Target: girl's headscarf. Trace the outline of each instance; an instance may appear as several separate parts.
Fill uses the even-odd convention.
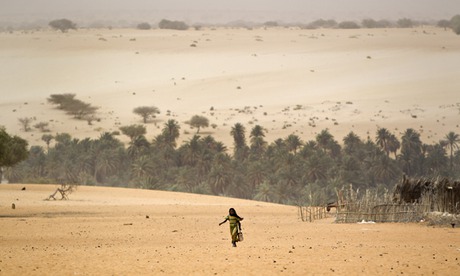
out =
[[[240,219],[242,218],[238,216],[235,209],[234,208],[230,208],[229,211],[229,215],[235,216],[236,217]],[[231,214],[232,212],[233,210],[233,215]]]

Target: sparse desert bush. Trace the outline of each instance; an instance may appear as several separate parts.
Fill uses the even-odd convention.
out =
[[[391,27],[391,23],[387,20],[381,20],[377,21],[373,19],[364,19],[363,21],[362,19],[361,26],[364,28],[386,28]]]
[[[334,20],[327,20],[319,19],[310,23],[305,27],[308,29],[326,28],[333,28],[337,26],[337,22]]]
[[[76,29],[76,24],[70,20],[66,19],[58,19],[49,22],[49,26],[56,30],[59,30],[64,33],[68,31],[70,29]]]
[[[22,128],[25,132],[27,132],[31,130],[30,125],[33,120],[33,118],[27,117],[23,117],[25,118],[20,118],[18,119],[20,124],[21,124]]]
[[[338,28],[343,29],[359,29],[360,27],[356,22],[350,21],[343,21],[338,24]]]
[[[268,21],[263,24],[263,25],[267,27],[275,27],[279,26],[278,22],[274,21]]]
[[[137,29],[142,30],[150,30],[152,28],[150,24],[146,22],[141,22],[143,23],[139,23],[137,26]]]
[[[181,21],[172,21],[164,19],[159,22],[159,28],[161,29],[165,29],[182,30],[186,30],[190,27],[188,25]]]
[[[392,23],[390,21],[386,20],[380,20],[377,22],[378,28],[387,28],[392,27]]]
[[[377,21],[376,21],[372,19],[363,19],[361,23],[361,25],[365,28],[377,28],[378,24]]]
[[[415,26],[416,25],[414,21],[410,19],[406,18],[401,18],[403,19],[399,19],[396,23],[397,27],[402,28],[411,28]]]
[[[446,29],[451,27],[451,21],[447,20],[443,19],[445,20],[439,20],[436,25],[441,28],[444,28],[446,31]]]
[[[40,122],[34,125],[34,127],[38,129],[42,132],[48,132],[50,131],[48,127],[49,125],[49,123],[47,122]]]

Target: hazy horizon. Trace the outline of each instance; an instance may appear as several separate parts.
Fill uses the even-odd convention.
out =
[[[17,0],[13,1],[5,0],[0,0],[0,22],[31,22],[35,20],[47,20],[66,17],[78,21],[88,22],[102,20],[148,21],[152,23],[163,18],[186,21],[190,23],[224,23],[237,20],[260,22],[272,20],[284,22],[310,22],[319,18],[341,20],[361,20],[365,18],[396,20],[402,18],[409,18],[417,20],[432,20],[449,19],[456,14],[460,14],[460,0],[389,0],[384,2],[377,0],[326,0],[321,2],[312,0],[235,0],[231,1],[203,0],[188,1],[184,0],[133,0],[129,1],[121,0],[82,0],[78,1],[60,0]]]

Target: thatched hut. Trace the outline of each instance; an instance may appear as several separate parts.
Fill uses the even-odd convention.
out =
[[[431,211],[447,212],[453,214],[460,214],[460,181],[453,181],[446,178],[440,179],[411,179],[404,177],[401,184],[396,185],[393,195],[394,195],[394,202],[399,203],[421,203],[429,205]]]

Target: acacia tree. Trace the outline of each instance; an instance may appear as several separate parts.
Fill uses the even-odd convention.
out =
[[[49,151],[49,146],[52,139],[53,141],[54,137],[54,136],[50,134],[45,134],[43,135],[42,135],[41,139],[46,143],[47,147],[47,151]]]
[[[142,117],[144,125],[145,124],[146,124],[148,119],[151,117],[154,118],[156,118],[156,114],[159,114],[160,112],[160,111],[157,107],[153,106],[142,106],[134,108],[133,113]]]
[[[70,29],[76,29],[76,24],[73,22],[67,19],[58,19],[49,22],[49,26],[56,30],[59,30],[64,33],[68,31]]]
[[[87,120],[89,125],[91,125],[93,121],[97,119],[95,115],[98,108],[91,105],[75,98],[75,94],[53,94],[46,100],[50,103],[58,106],[58,108],[67,112],[67,114],[72,115],[77,119],[82,119]]]
[[[65,110],[68,105],[72,103],[75,99],[75,94],[66,93],[64,94],[51,94],[49,98],[47,98],[47,101],[52,104],[57,105],[58,105],[58,108],[61,109]]]
[[[122,133],[127,136],[132,140],[130,141],[134,141],[137,137],[142,136],[146,134],[146,130],[145,126],[141,125],[131,125],[127,126],[123,126],[119,128]]]
[[[209,126],[209,121],[206,117],[198,115],[194,115],[190,120],[185,123],[189,124],[192,128],[197,128],[197,132],[196,133],[198,134],[201,128],[205,128]]]

